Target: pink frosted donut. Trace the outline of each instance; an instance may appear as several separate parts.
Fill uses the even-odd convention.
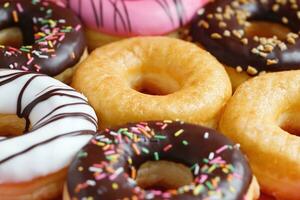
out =
[[[67,0],[67,6],[73,9],[81,18],[87,27],[103,33],[119,36],[130,36],[159,35],[164,35],[174,31],[180,27],[185,25],[191,20],[198,10],[208,0]]]

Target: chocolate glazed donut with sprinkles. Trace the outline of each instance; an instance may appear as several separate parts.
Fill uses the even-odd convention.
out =
[[[65,189],[64,200],[75,199],[104,199],[108,200],[117,199],[180,199],[184,200],[213,199],[227,199],[236,200],[245,199],[249,200],[257,198],[259,193],[257,182],[251,171],[247,162],[237,146],[222,135],[211,129],[181,122],[165,121],[153,121],[127,125],[117,128],[103,131],[93,138],[90,143],[81,150],[69,168],[67,187]],[[176,179],[182,169],[186,168],[192,178],[188,181]],[[166,174],[170,175],[168,178],[173,177],[179,184],[177,188],[166,186],[168,181],[164,179]],[[151,184],[145,183],[156,176],[157,180],[153,180]],[[176,169],[173,175],[168,173]],[[182,176],[183,180],[188,176]]]
[[[227,70],[232,79],[238,79],[245,75],[246,79],[263,72],[271,72],[300,69],[300,42],[299,38],[300,24],[300,13],[299,8],[300,4],[299,0],[292,1],[270,0],[247,0],[243,1],[235,0],[217,0],[208,4],[204,9],[199,12],[199,16],[194,21],[189,34],[190,38],[193,42],[198,43],[213,54],[219,61],[228,66]],[[249,27],[250,28],[253,21],[262,21],[280,24],[288,28],[288,33],[283,33],[283,39],[273,34],[272,37],[246,34]],[[270,26],[266,28],[270,30],[278,28]],[[244,80],[236,80],[235,86]]]
[[[15,48],[15,47],[0,45],[0,68],[20,69],[26,71],[31,71],[43,73],[61,80],[67,82],[71,75],[71,70],[84,56],[86,46],[83,31],[81,27],[81,23],[77,16],[68,9],[60,7],[47,1],[35,0],[20,0],[14,1],[0,0],[0,29],[4,29],[14,27],[19,27],[22,33],[23,43],[21,47]]]

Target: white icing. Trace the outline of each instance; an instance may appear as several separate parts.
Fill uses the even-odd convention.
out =
[[[72,97],[55,95],[35,105],[31,111],[29,117],[30,122],[33,127],[33,131],[17,137],[10,138],[0,137],[0,179],[0,184],[7,183],[16,183],[30,181],[36,178],[56,172],[65,167],[69,164],[76,153],[91,139],[92,135],[80,135],[79,132],[87,130],[92,131],[96,131],[97,118],[94,111],[84,100]],[[0,114],[16,114],[17,110],[17,100],[21,90],[29,79],[38,74],[27,74],[1,86],[1,82],[7,79],[1,76],[16,74],[25,73],[17,70],[10,70],[0,69]],[[32,81],[25,90],[21,103],[23,112],[25,107],[45,93],[54,89],[71,89],[71,91],[56,91],[58,92],[72,95],[86,99],[85,97],[70,87],[50,77],[44,76],[39,76]],[[72,115],[64,117],[43,126],[35,130],[34,128],[39,126],[42,123],[53,117],[65,113],[83,113],[79,116]],[[1,162],[7,158],[23,151],[35,145],[53,139],[49,142],[35,147],[25,153],[18,155],[4,162]],[[71,103],[82,103],[77,105],[69,105],[56,110],[49,115],[49,113],[60,106]],[[91,119],[95,121],[94,124],[83,115],[86,114]],[[62,136],[66,133],[74,133],[70,135]],[[54,139],[57,135],[62,137]]]

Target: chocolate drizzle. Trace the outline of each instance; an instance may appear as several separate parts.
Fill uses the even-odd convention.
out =
[[[80,59],[85,49],[85,43],[84,34],[79,19],[68,9],[57,6],[50,2],[37,0],[28,2],[27,0],[10,1],[0,0],[0,29],[3,29],[16,26],[22,30],[24,44],[20,48],[16,48],[7,46],[0,46],[0,68],[4,68],[19,69],[27,71],[32,71],[44,73],[50,76],[55,76],[61,73],[68,68],[73,67]]]
[[[248,0],[244,1],[232,0],[217,0],[210,3],[205,7],[204,12],[195,19],[190,30],[190,35],[193,42],[200,43],[220,61],[225,64],[231,67],[237,68],[238,71],[246,71],[251,75],[255,75],[264,71],[273,71],[294,70],[300,68],[300,42],[299,38],[300,24],[300,15],[299,11],[300,1],[280,1],[270,0],[260,1]],[[251,20],[258,20],[269,21],[282,24],[290,28],[292,32],[287,35],[285,40],[280,40],[275,36],[271,38],[260,37],[256,36],[252,37],[248,37],[245,33],[246,28],[248,27]]]
[[[128,33],[132,33],[133,30],[131,21],[131,17],[136,17],[129,13],[127,7],[127,2],[133,1],[131,0],[108,0],[112,7],[113,7],[114,13],[113,12],[114,20],[114,28],[115,32],[119,32],[121,29],[126,31]],[[184,5],[181,0],[173,0],[171,5],[165,0],[155,0],[155,1],[162,9],[170,20],[170,21],[175,28],[176,24],[175,26],[176,19],[177,20],[181,27],[185,24],[185,12]],[[90,5],[91,4],[93,13],[97,27],[102,27],[102,29],[105,25],[105,21],[103,17],[103,5],[102,0],[97,0],[99,3],[99,9],[97,9],[96,5],[95,0],[89,0]],[[176,10],[177,18],[172,15],[171,6],[175,6]],[[81,0],[77,0],[80,5],[78,6],[79,12],[78,10],[79,16],[83,16],[81,14]]]
[[[166,121],[164,122],[146,122],[135,124],[130,124],[117,128],[101,132],[87,145],[80,152],[69,168],[67,186],[71,199],[78,199],[89,198],[110,200],[117,199],[180,199],[184,200],[197,199],[223,199],[238,200],[242,199],[247,192],[252,179],[252,174],[249,166],[245,158],[236,146],[224,136],[211,129],[206,128],[199,126],[177,122]],[[182,163],[191,168],[192,171],[195,176],[194,182],[177,190],[173,191],[145,190],[137,186],[134,180],[134,176],[132,172],[137,170],[143,163],[150,160],[165,160]],[[217,185],[212,186],[212,183]]]
[[[54,136],[50,138],[34,144],[23,150],[0,159],[0,165],[18,156],[26,153],[35,148],[61,138],[64,137],[71,137],[83,135],[90,135],[94,134],[97,126],[97,120],[94,116],[89,113],[85,111],[79,112],[70,112],[60,111],[58,110],[63,109],[80,105],[84,105],[89,106],[87,100],[73,89],[65,85],[61,84],[55,85],[51,85],[37,94],[30,102],[24,101],[24,96],[28,96],[31,91],[32,87],[36,84],[35,80],[39,78],[45,78],[44,82],[48,76],[37,73],[33,73],[15,70],[0,70],[0,89],[7,84],[13,84],[14,81],[18,81],[18,79],[22,79],[27,78],[23,86],[20,86],[21,89],[18,95],[17,102],[17,115],[22,118],[26,119],[26,128],[25,130],[26,134],[30,134],[37,130],[47,126],[52,123],[63,119],[70,118],[81,118],[91,123],[95,130],[90,129],[68,132],[64,133],[61,129],[62,133]],[[51,110],[42,117],[38,119],[36,123],[32,125],[31,130],[28,132],[30,124],[30,120],[29,118],[35,108],[41,103],[48,101],[55,96],[63,97],[67,97],[74,102],[70,103],[61,104]],[[0,139],[0,144],[14,138],[8,138],[4,137]],[[27,104],[23,109],[24,102],[27,102]]]

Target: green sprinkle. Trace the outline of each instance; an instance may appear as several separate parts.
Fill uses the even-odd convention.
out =
[[[205,182],[205,183],[207,187],[211,190],[214,189],[213,185],[208,181]]]
[[[142,152],[147,153],[145,154],[149,154],[149,150],[147,148],[143,147],[142,148]]]
[[[159,156],[158,152],[155,152],[154,155],[155,160],[158,161],[159,160]]]
[[[209,163],[209,160],[206,158],[204,158],[203,161],[205,163]]]
[[[182,141],[183,145],[187,146],[189,144],[188,141],[184,140]]]
[[[167,139],[166,138],[166,136],[164,135],[155,135],[155,138],[161,140]]]
[[[83,151],[80,151],[78,155],[79,158],[86,157],[88,156],[88,153]]]

